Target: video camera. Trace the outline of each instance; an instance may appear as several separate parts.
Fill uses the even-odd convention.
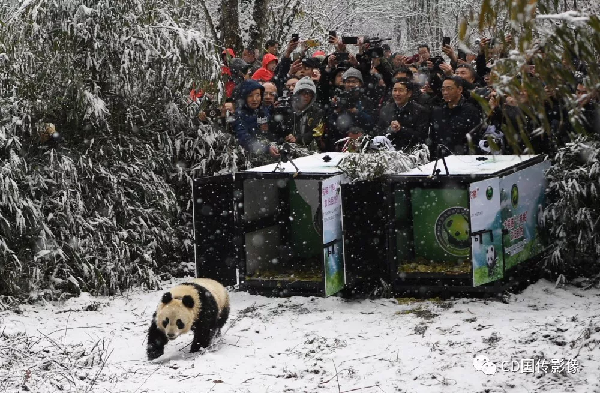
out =
[[[364,44],[369,44],[369,47],[365,53],[369,58],[382,58],[384,54],[384,50],[382,46],[383,41],[391,40],[391,38],[369,37],[364,37]]]
[[[331,101],[331,107],[333,108],[348,109],[355,108],[359,102],[360,98],[354,91],[341,91],[338,95],[334,96]]]
[[[282,95],[278,97],[277,101],[275,103],[274,116],[281,118],[281,116],[287,116],[293,109],[294,95],[291,91],[284,90]]]

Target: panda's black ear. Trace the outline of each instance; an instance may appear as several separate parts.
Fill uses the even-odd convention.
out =
[[[172,294],[170,292],[166,292],[163,296],[162,298],[162,302],[165,304],[168,304],[172,299]]]
[[[185,295],[182,299],[182,303],[185,307],[189,308],[193,308],[194,306],[194,299],[189,295]]]

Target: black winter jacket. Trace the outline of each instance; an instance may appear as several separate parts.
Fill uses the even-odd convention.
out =
[[[457,106],[450,109],[447,103],[440,107],[434,108],[431,117],[431,140],[432,144],[431,154],[435,155],[438,144],[442,144],[449,148],[455,154],[469,154],[470,148],[469,140],[466,134],[470,134],[473,144],[477,144],[481,135],[474,135],[480,131],[481,118],[478,109],[461,97]]]
[[[301,145],[308,146],[314,138],[315,129],[321,123],[323,123],[323,128],[326,121],[325,113],[317,103],[315,97],[309,106],[304,111],[294,110],[293,106],[284,108],[276,108],[272,117],[272,126],[274,126],[274,133],[283,141],[285,137],[291,134],[296,138],[296,143]]]
[[[426,108],[420,105],[411,99],[404,107],[400,108],[393,102],[389,103],[383,107],[381,111],[377,128],[379,135],[383,135],[390,134],[389,138],[396,149],[403,150],[414,146],[421,143],[426,143],[428,135],[430,113]],[[399,122],[401,126],[400,130],[395,132],[390,129],[390,123],[395,120]]]

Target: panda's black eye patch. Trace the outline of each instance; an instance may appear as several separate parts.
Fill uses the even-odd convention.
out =
[[[176,324],[179,329],[183,329],[185,325],[184,324],[181,320],[182,319],[178,319],[176,322]]]
[[[166,328],[168,326],[169,322],[169,318],[166,318],[163,322],[163,327]]]

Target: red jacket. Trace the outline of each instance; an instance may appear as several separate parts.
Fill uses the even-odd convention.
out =
[[[225,90],[227,98],[231,98],[235,87],[235,83],[231,79],[231,73],[230,69],[228,65],[228,60],[235,57],[235,53],[232,48],[228,48],[222,51],[222,57],[224,64],[221,68],[221,74],[227,76],[225,84]]]
[[[262,67],[255,72],[252,77],[253,80],[257,80],[270,81],[274,76],[274,72],[269,70],[268,70],[267,66],[270,62],[274,61],[278,62],[278,58],[274,55],[268,53],[264,55],[262,62]]]

